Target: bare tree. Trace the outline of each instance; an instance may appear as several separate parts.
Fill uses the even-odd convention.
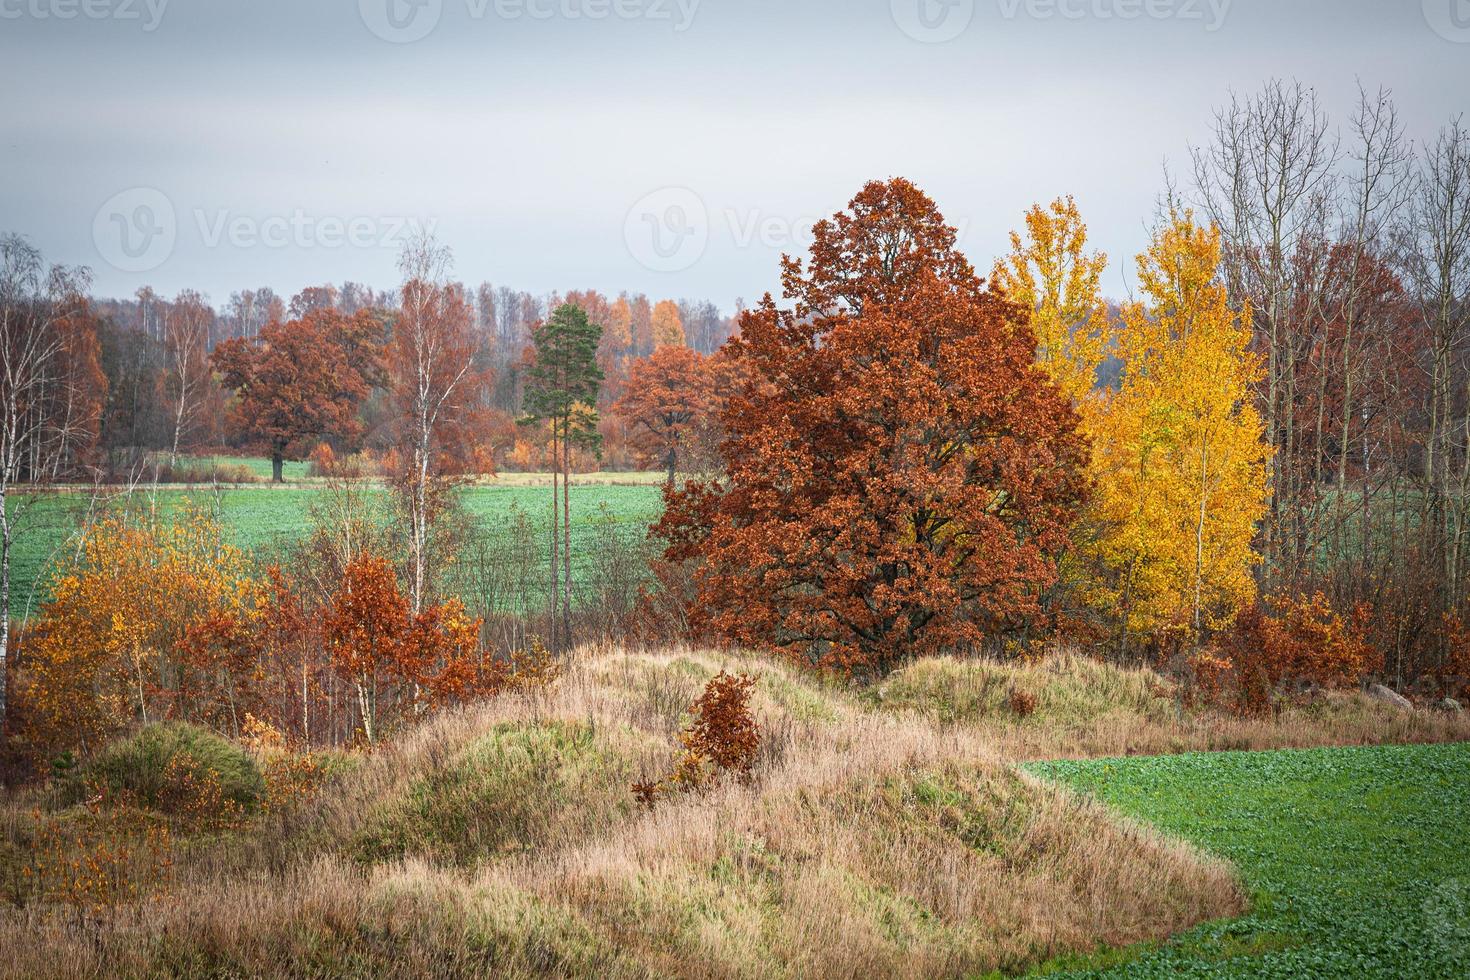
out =
[[[164,319],[164,338],[169,367],[168,377],[173,417],[173,429],[170,454],[170,465],[175,464],[182,444],[195,427],[198,413],[209,379],[209,370],[207,362],[209,330],[213,316],[212,310],[196,291],[184,291],[179,294]]]
[[[0,236],[0,725],[4,720],[8,689],[11,612],[11,558],[16,519],[27,498],[13,494],[16,483],[33,482],[40,474],[30,468],[39,451],[44,456],[42,443],[55,431],[45,412],[36,410],[53,378],[63,347],[57,324],[82,307],[89,274],[83,269],[45,268],[40,252],[19,236]]]
[[[1197,191],[1207,215],[1222,229],[1226,281],[1235,302],[1251,307],[1256,344],[1264,351],[1267,372],[1261,400],[1268,442],[1275,448],[1271,477],[1272,496],[1264,540],[1267,559],[1265,575],[1279,574],[1289,539],[1302,548],[1300,487],[1297,476],[1288,469],[1296,444],[1297,369],[1306,346],[1302,321],[1321,314],[1312,295],[1321,284],[1312,277],[1321,267],[1305,253],[1324,241],[1339,146],[1313,90],[1274,79],[1250,99],[1233,98],[1228,106],[1216,112],[1212,144],[1192,151]]]
[[[425,233],[405,244],[398,263],[404,279],[399,316],[395,324],[389,360],[394,393],[402,419],[403,472],[398,482],[409,520],[410,584],[414,612],[422,610],[429,586],[431,533],[434,516],[444,503],[441,454],[456,447],[470,412],[476,384],[476,345],[470,305],[461,286],[446,281],[452,258],[450,251]]]
[[[1460,398],[1455,375],[1462,375],[1470,317],[1470,135],[1457,118],[1423,149],[1412,199],[1411,222],[1405,253],[1405,270],[1417,298],[1421,320],[1430,342],[1428,429],[1424,442],[1425,526],[1439,548],[1447,535],[1450,539],[1442,551],[1446,574],[1444,599],[1448,604],[1457,595],[1462,554],[1468,533],[1465,524],[1465,500],[1470,484],[1470,384]],[[1459,456],[1458,486],[1452,485]],[[1462,417],[1455,418],[1457,404]]]

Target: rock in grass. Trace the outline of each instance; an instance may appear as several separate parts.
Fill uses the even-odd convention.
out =
[[[1460,702],[1453,698],[1447,697],[1442,699],[1435,704],[1436,709],[1450,713],[1457,713],[1463,710]]]
[[[1412,708],[1411,702],[1402,695],[1381,684],[1374,684],[1368,688],[1368,695],[1376,700],[1401,708]]]

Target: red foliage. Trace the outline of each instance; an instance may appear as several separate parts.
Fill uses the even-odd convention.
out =
[[[350,562],[344,571],[342,584],[325,613],[323,628],[332,668],[355,685],[364,735],[372,743],[382,725],[428,709],[436,704],[466,697],[478,691],[480,673],[474,662],[481,622],[467,618],[462,604],[456,598],[413,615],[389,561],[376,555],[361,555]]]
[[[1372,609],[1362,603],[1346,621],[1333,610],[1325,597],[1321,593],[1282,601],[1277,616],[1258,605],[1241,612],[1233,629],[1221,639],[1217,650],[1198,663],[1212,673],[1213,662],[1222,659],[1229,664],[1234,709],[1242,713],[1259,713],[1273,706],[1278,700],[1298,698],[1319,689],[1339,689],[1353,686],[1382,664],[1370,645],[1362,639]],[[1208,680],[1223,693],[1226,687],[1215,677]]]
[[[225,385],[240,396],[234,411],[235,425],[246,438],[265,443],[277,467],[286,453],[302,447],[302,441],[327,435],[350,440],[360,435],[358,408],[382,373],[381,325],[372,313],[363,310],[350,318],[331,308],[311,311],[298,319],[267,324],[253,340],[237,338],[220,343],[211,358]]]
[[[1470,627],[1466,627],[1458,616],[1445,616],[1443,627],[1444,656],[1434,676],[1444,696],[1463,700],[1470,699]]]
[[[630,439],[644,461],[655,463],[665,469],[668,485],[672,486],[677,466],[685,460],[686,445],[694,441],[695,435],[715,407],[709,358],[685,346],[671,345],[658,348],[647,358],[633,362],[626,391],[613,410],[632,429]]]
[[[684,750],[673,771],[661,780],[636,782],[632,787],[634,797],[651,807],[661,795],[680,790],[701,790],[707,788],[722,774],[731,774],[741,783],[749,783],[760,740],[759,725],[750,713],[748,701],[757,679],[744,674],[730,675],[722,671],[709,681],[701,695],[689,708],[694,720],[679,736]]]
[[[741,333],[725,349],[750,377],[722,415],[724,479],[672,493],[658,532],[667,542],[666,561],[692,566],[697,592],[692,623],[731,640],[776,649],[807,663],[869,675],[885,671],[904,658],[972,645],[1024,625],[1040,615],[1039,595],[1056,580],[1055,560],[1084,495],[1084,446],[1072,408],[1034,363],[1035,344],[1022,311],[982,286],[932,201],[906,180],[865,186],[847,211],[815,226],[811,265],[783,260],[784,293],[795,305],[782,310],[768,297],[741,318]]]
[[[1038,701],[1036,695],[1019,688],[1013,688],[1008,692],[1007,703],[1009,710],[1019,718],[1027,718],[1036,711]]]

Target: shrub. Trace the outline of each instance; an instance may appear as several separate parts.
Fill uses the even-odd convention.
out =
[[[1362,604],[1346,620],[1332,609],[1323,594],[1283,599],[1275,616],[1258,604],[1241,612],[1232,630],[1224,636],[1209,658],[1228,661],[1233,684],[1218,686],[1221,691],[1232,688],[1234,709],[1243,714],[1259,713],[1273,706],[1280,698],[1293,699],[1320,689],[1349,688],[1378,666],[1378,658],[1362,637],[1371,610]]]
[[[749,697],[757,679],[745,674],[731,675],[721,671],[706,684],[703,694],[689,707],[695,720],[678,736],[684,750],[672,772],[661,780],[635,783],[632,788],[635,798],[651,807],[659,797],[673,791],[707,789],[724,773],[733,774],[738,781],[748,784],[760,739],[759,726],[749,711]]]
[[[1037,707],[1037,696],[1018,687],[1014,687],[1008,692],[1007,706],[1010,711],[1020,718],[1026,718],[1033,714]]]
[[[192,725],[173,722],[146,726],[132,736],[109,745],[65,779],[62,800],[72,803],[99,796],[105,801],[130,804],[190,818],[211,819],[253,809],[262,800],[266,788],[261,772],[247,752],[219,736]]]
[[[308,475],[316,477],[327,477],[335,474],[338,463],[338,459],[330,444],[321,441],[311,452],[309,456]]]
[[[1470,630],[1457,615],[1445,616],[1442,627],[1444,647],[1444,655],[1434,677],[1443,696],[1470,700]]]

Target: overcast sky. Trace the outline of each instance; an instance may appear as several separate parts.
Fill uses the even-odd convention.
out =
[[[1358,85],[1391,87],[1411,135],[1423,140],[1470,101],[1470,0],[0,0],[0,229],[26,234],[54,261],[91,266],[98,295],[200,288],[218,305],[235,289],[266,285],[287,296],[305,284],[350,279],[390,288],[399,238],[421,221],[455,252],[457,277],[540,292],[588,287],[713,300],[725,309],[774,287],[778,253],[801,250],[810,220],[840,208],[867,178],[909,176],[939,202],[976,265],[986,271],[1028,204],[1071,192],[1110,261],[1106,291],[1125,296],[1166,162],[1183,174],[1190,144],[1207,139],[1212,107],[1279,74],[1315,86],[1336,121],[1350,110]]]

